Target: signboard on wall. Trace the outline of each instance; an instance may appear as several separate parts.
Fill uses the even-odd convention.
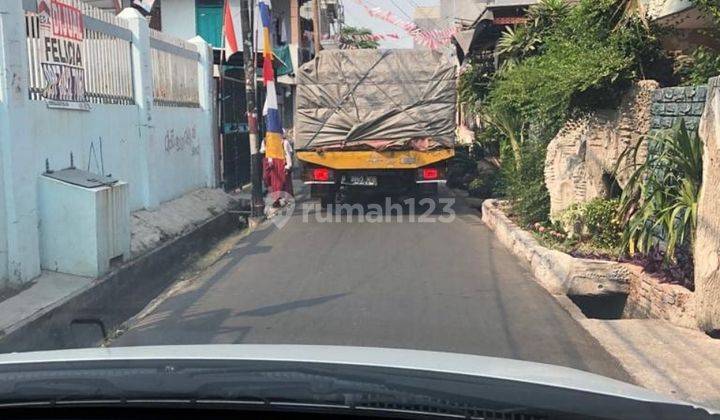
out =
[[[83,15],[81,10],[58,0],[37,0],[37,13],[39,18],[41,50],[41,67],[46,83],[42,94],[49,107],[54,108],[89,110],[85,89],[85,70],[83,64],[82,46],[84,35]]]

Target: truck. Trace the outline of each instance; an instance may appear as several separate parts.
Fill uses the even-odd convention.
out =
[[[295,152],[301,166],[302,181],[310,186],[310,196],[325,205],[335,202],[338,192],[342,190],[368,190],[389,195],[432,195],[437,193],[439,184],[446,182],[447,163],[454,155],[456,128],[456,67],[451,58],[437,51],[419,50],[336,49],[320,51],[314,59],[299,68],[297,78],[295,121]]]

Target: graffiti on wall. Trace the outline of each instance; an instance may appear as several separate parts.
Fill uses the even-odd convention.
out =
[[[192,156],[196,156],[200,154],[199,144],[197,140],[197,135],[195,125],[187,128],[182,132],[177,131],[174,129],[170,129],[166,131],[164,139],[164,150],[168,153],[189,151]]]

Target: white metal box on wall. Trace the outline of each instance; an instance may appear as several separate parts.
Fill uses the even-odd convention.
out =
[[[127,183],[74,168],[70,168],[59,171],[46,173],[40,176],[39,183],[40,256],[42,269],[84,276],[96,277],[108,272],[112,261],[119,261],[130,256],[130,229],[129,188]]]

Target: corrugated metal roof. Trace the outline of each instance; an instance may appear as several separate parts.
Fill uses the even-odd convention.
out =
[[[489,0],[487,4],[488,9],[500,8],[505,7],[516,7],[529,6],[538,3],[538,0]]]

